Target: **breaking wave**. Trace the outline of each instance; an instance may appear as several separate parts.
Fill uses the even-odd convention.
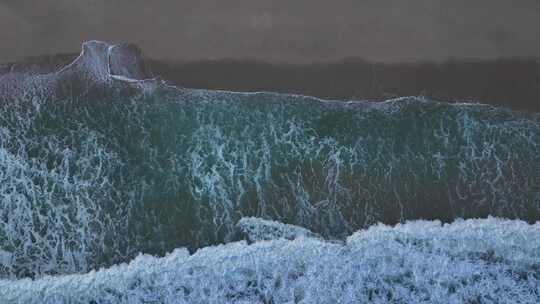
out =
[[[324,101],[309,97],[266,93],[250,94],[197,90],[157,91],[130,97],[113,94],[104,98],[58,99],[29,94],[0,105],[0,228],[0,277],[5,279],[79,273],[128,261],[141,252],[159,256],[183,246],[190,250],[235,240],[237,220],[248,216],[270,219],[307,228],[327,239],[340,239],[378,222],[393,224],[415,219],[437,219],[448,223],[455,219],[494,216],[534,222],[540,218],[540,119],[536,116],[478,104],[448,104],[414,97],[391,100],[381,103]],[[337,245],[322,244],[324,249]]]
[[[540,299],[540,262],[538,258],[540,224],[530,225],[524,222],[489,218],[482,220],[459,220],[451,224],[442,225],[437,221],[415,221],[391,228],[380,224],[355,233],[344,242],[331,242],[303,236],[293,240],[278,239],[259,242],[248,246],[244,241],[201,249],[190,255],[186,249],[178,249],[160,258],[141,254],[131,262],[87,273],[54,277],[47,276],[37,280],[0,281],[0,299],[5,303],[190,303],[439,303],[538,303]],[[295,229],[286,225],[282,230]],[[274,228],[279,224],[269,223]]]

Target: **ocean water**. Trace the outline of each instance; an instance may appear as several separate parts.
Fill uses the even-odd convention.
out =
[[[470,293],[492,303],[499,297],[521,297],[522,303],[536,303],[539,296],[538,225],[528,225],[540,219],[540,116],[477,104],[449,104],[417,97],[400,98],[380,103],[324,101],[310,97],[267,93],[239,93],[198,90],[177,90],[173,93],[157,91],[132,97],[113,94],[105,97],[61,100],[31,94],[1,105],[0,136],[0,300],[37,304],[44,295],[50,303],[74,303],[78,293],[85,295],[79,303],[198,303],[282,303],[331,303],[335,300],[323,297],[325,281],[337,279],[327,292],[346,302],[354,298],[401,303],[430,302],[427,290],[435,288],[431,296],[453,295],[455,304],[464,299],[477,304]],[[246,217],[269,219],[310,229],[316,237],[260,242],[250,245],[237,241],[237,221]],[[378,223],[391,225],[417,219],[451,222],[460,218],[485,218],[489,216],[511,219],[462,222],[443,227],[438,221],[413,223],[395,228],[369,228],[354,246],[349,235]],[[381,278],[368,276],[363,267],[383,267]],[[402,232],[419,241],[401,243]],[[242,287],[238,290],[226,284],[237,281]],[[490,257],[480,255],[481,249],[489,249]],[[344,271],[342,281],[338,280],[336,271]],[[389,234],[398,236],[384,245]],[[393,298],[408,292],[410,298]],[[296,278],[275,278],[279,274]],[[381,261],[371,260],[381,253]],[[316,301],[310,296],[320,291]],[[253,255],[253,263],[244,260]]]
[[[0,298],[5,303],[42,303],[47,304],[70,303],[263,303],[514,303],[538,303],[540,299],[540,264],[538,260],[540,224],[530,225],[520,221],[489,219],[460,221],[444,225],[437,221],[418,221],[392,227],[378,225],[354,234],[341,243],[301,237],[294,240],[279,239],[263,241],[248,245],[243,241],[202,249],[191,255],[185,248],[176,250],[160,258],[141,254],[128,264],[122,264],[87,273],[58,276],[46,276],[36,280],[24,279],[13,281],[0,280]]]

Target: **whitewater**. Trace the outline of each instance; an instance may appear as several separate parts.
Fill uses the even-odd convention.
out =
[[[81,56],[61,70],[37,74],[8,74],[1,77],[0,161],[0,303],[472,303],[539,303],[540,299],[540,115],[479,104],[438,102],[424,97],[404,97],[381,102],[323,100],[306,96],[268,93],[242,93],[178,88],[144,74],[138,49],[126,45],[112,46],[96,41],[85,43]]]
[[[354,234],[341,243],[326,241],[301,235],[291,241],[285,238],[261,241],[247,246],[245,241],[201,249],[192,255],[185,249],[178,249],[160,258],[140,254],[132,262],[82,274],[43,278],[36,280],[0,281],[0,297],[11,303],[537,303],[540,298],[540,265],[538,261],[540,224],[530,225],[523,222],[491,219],[462,221],[444,225],[437,221],[418,221],[392,227],[378,225]]]

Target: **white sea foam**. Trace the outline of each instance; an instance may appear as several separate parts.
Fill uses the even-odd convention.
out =
[[[313,238],[320,238],[320,236],[304,228],[292,225],[285,224],[270,220],[265,220],[253,217],[243,217],[236,225],[239,231],[246,240],[250,242],[255,242],[268,240],[283,239],[293,240],[299,238],[304,238],[308,237]]]
[[[7,303],[540,303],[540,223],[532,225],[517,221],[489,218],[482,220],[459,220],[451,224],[442,225],[438,222],[418,221],[392,227],[378,225],[351,235],[343,245],[312,238],[282,239],[257,242],[251,245],[241,242],[204,248],[191,255],[184,249],[179,249],[161,258],[141,254],[132,262],[85,274],[46,277],[36,280],[24,279],[13,281],[0,281],[0,303]]]

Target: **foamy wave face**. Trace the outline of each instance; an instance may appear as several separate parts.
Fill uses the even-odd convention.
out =
[[[191,256],[186,249],[178,249],[162,258],[140,255],[132,262],[85,274],[42,278],[37,280],[0,281],[0,298],[3,303],[248,303],[514,303],[538,303],[540,299],[540,259],[538,255],[540,248],[540,224],[531,225],[518,221],[507,221],[491,218],[484,220],[462,220],[442,226],[440,222],[418,221],[392,227],[380,225],[356,233],[343,244],[325,242],[319,239],[301,238],[290,241],[283,239],[259,242],[249,246],[243,242],[201,249]]]
[[[531,220],[540,220],[539,162],[540,124],[538,118],[480,105],[452,105],[413,98],[390,101],[378,105],[331,103],[305,97],[273,94],[246,94],[187,90],[166,95],[156,92],[148,96],[130,98],[113,96],[96,100],[49,100],[32,96],[2,105],[0,153],[0,196],[0,276],[7,278],[83,272],[129,260],[141,252],[159,255],[184,245],[192,249],[233,239],[236,221],[245,216],[263,217],[308,228],[325,237],[340,238],[377,222],[394,223],[409,219],[427,218],[449,221],[459,217],[483,217],[490,215]]]
[[[114,154],[100,145],[101,136],[85,126],[67,121],[70,117],[54,117],[54,112],[45,110],[46,105],[35,101],[3,105],[3,112],[0,145],[0,191],[1,198],[0,211],[0,275],[5,276],[36,276],[52,273],[68,273],[87,269],[108,252],[119,249],[113,242],[116,212],[122,203],[114,195],[115,190],[109,178],[120,162]]]

